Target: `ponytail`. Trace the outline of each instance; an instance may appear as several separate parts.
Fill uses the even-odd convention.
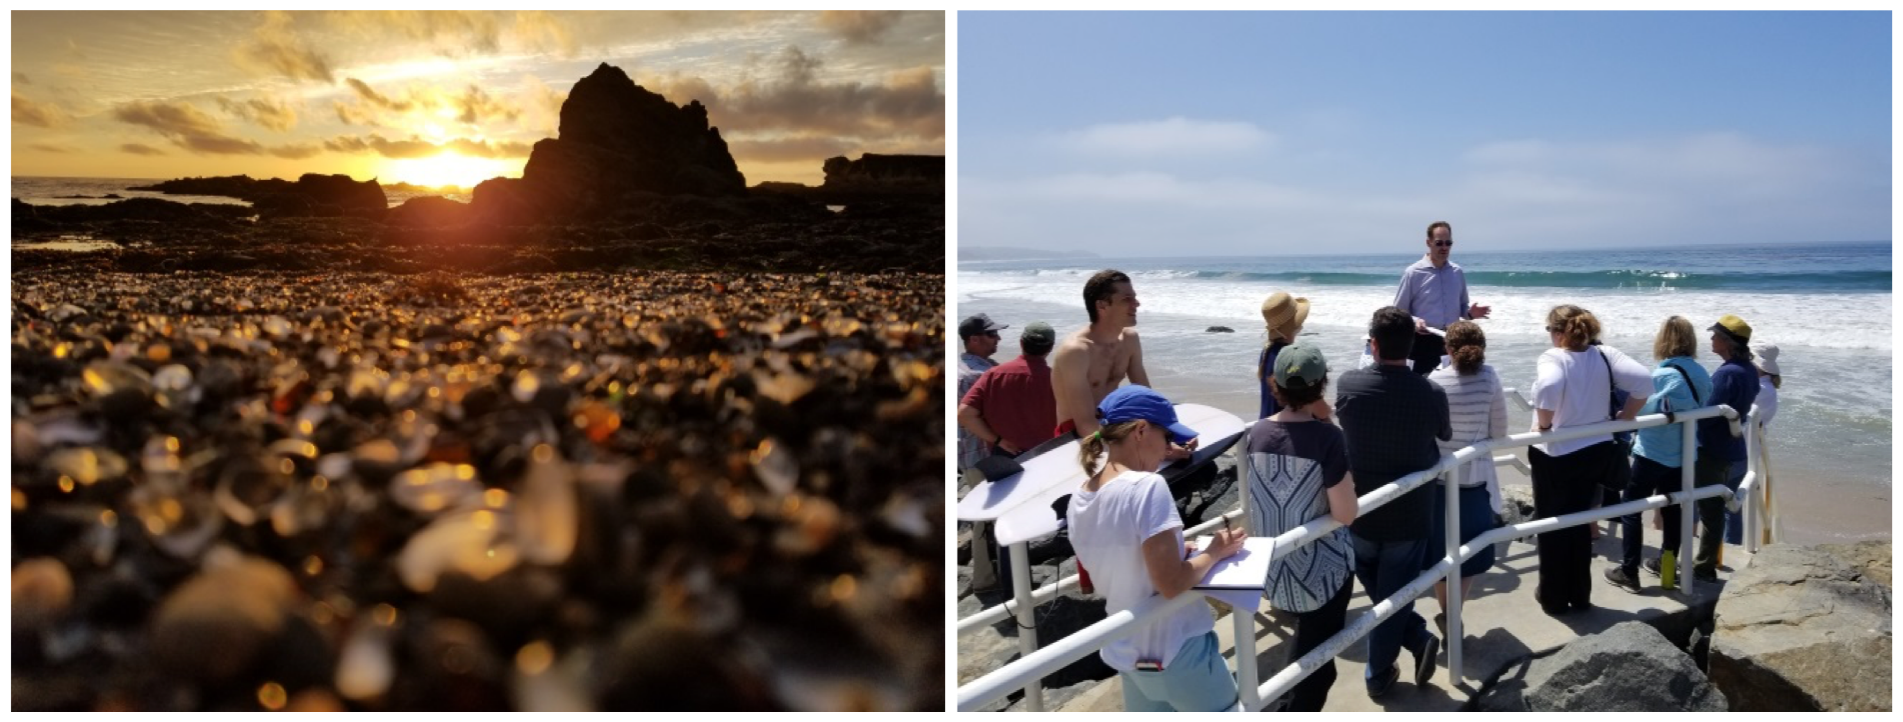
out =
[[[1135,430],[1138,422],[1133,420],[1112,425],[1103,426],[1096,432],[1080,439],[1079,462],[1086,474],[1094,476],[1098,471],[1096,465],[1097,457],[1104,452],[1109,444],[1120,442]]]

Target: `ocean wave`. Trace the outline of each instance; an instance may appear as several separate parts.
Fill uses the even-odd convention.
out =
[[[1469,287],[1550,288],[1644,292],[1666,292],[1687,290],[1876,292],[1892,290],[1891,271],[1859,270],[1804,272],[1704,272],[1631,269],[1582,271],[1544,270],[1466,271]],[[1171,280],[1248,281],[1272,283],[1294,283],[1322,286],[1367,286],[1392,287],[1398,283],[1398,273],[1390,271],[1375,273],[1296,270],[1282,271],[1166,269],[1127,272],[1135,280]],[[971,275],[1031,276],[1086,279],[1100,269],[1094,268],[967,270],[961,272]]]

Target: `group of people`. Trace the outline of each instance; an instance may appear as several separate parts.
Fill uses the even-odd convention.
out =
[[[1182,519],[1157,466],[1195,446],[1196,432],[1179,424],[1170,401],[1149,387],[1135,330],[1137,298],[1126,274],[1106,270],[1090,279],[1083,294],[1091,325],[1057,344],[1047,378],[1056,420],[1042,440],[1073,429],[1082,439],[1079,462],[1090,479],[1070,499],[1067,516],[1073,547],[1116,613],[1154,595],[1174,598],[1250,536],[1276,536],[1325,515],[1344,525],[1298,550],[1278,551],[1265,586],[1270,603],[1297,619],[1291,660],[1299,659],[1344,628],[1352,577],[1379,604],[1445,556],[1445,490],[1427,483],[1363,515],[1358,499],[1463,447],[1508,433],[1503,383],[1486,360],[1486,337],[1479,324],[1492,310],[1469,299],[1463,270],[1451,262],[1452,225],[1429,224],[1424,257],[1405,271],[1393,304],[1371,314],[1367,347],[1373,363],[1339,374],[1332,405],[1324,397],[1332,375],[1322,351],[1298,339],[1311,302],[1277,291],[1260,306],[1267,338],[1256,367],[1262,412],[1241,443],[1248,527],[1217,534],[1203,550],[1184,544]],[[1540,355],[1532,391],[1533,431],[1548,432],[1652,413],[1678,413],[1722,403],[1746,415],[1755,402],[1768,420],[1781,381],[1775,345],[1751,346],[1752,328],[1741,318],[1727,314],[1709,327],[1709,350],[1723,363],[1709,374],[1693,359],[1699,340],[1689,319],[1668,317],[1655,336],[1652,369],[1599,341],[1603,329],[1591,311],[1562,304],[1548,311],[1545,325],[1552,347]],[[1610,434],[1537,444],[1530,453],[1536,515],[1549,517],[1680,490],[1683,434],[1670,425],[1643,430],[1629,449]],[[1237,705],[1236,684],[1216,649],[1212,614],[1195,604],[1103,648],[1102,659],[1121,673],[1127,710],[1221,710]],[[1445,629],[1445,612],[1436,615],[1437,637],[1410,601],[1368,635],[1364,684],[1373,698],[1387,694],[1400,678],[1400,651],[1409,651],[1417,687],[1432,678]],[[1539,535],[1537,601],[1548,615],[1591,609],[1591,527],[1577,525]],[[1457,485],[1459,538],[1463,543],[1499,526],[1502,499],[1495,467],[1484,459],[1438,481]],[[1695,484],[1737,487],[1746,471],[1744,443],[1720,417],[1698,423]],[[1642,562],[1638,514],[1623,516],[1623,557],[1604,576],[1610,585],[1637,593],[1641,566],[1655,574],[1675,565],[1679,513],[1664,509],[1663,554]],[[1739,541],[1737,520],[1718,498],[1698,502],[1701,535],[1691,568],[1696,578],[1715,578],[1722,540]],[[989,410],[988,392],[963,392],[960,424],[994,451],[1013,453],[1036,441],[1008,439]],[[1320,711],[1337,674],[1331,658],[1289,693],[1287,710]],[[1491,544],[1459,566],[1462,598],[1494,560]],[[962,323],[959,331],[987,331],[990,319],[979,316]],[[1434,594],[1446,610],[1446,580]]]

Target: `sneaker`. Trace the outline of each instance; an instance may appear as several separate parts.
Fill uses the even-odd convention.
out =
[[[1440,644],[1439,638],[1431,636],[1423,643],[1422,649],[1415,651],[1416,666],[1414,681],[1417,687],[1426,685],[1433,675]]]
[[[1655,577],[1662,577],[1662,572],[1660,560],[1656,558],[1648,558],[1641,565],[1645,572]]]
[[[1446,638],[1447,634],[1446,627],[1447,615],[1443,612],[1438,614],[1434,617],[1434,621],[1442,638]]]
[[[1535,594],[1536,603],[1538,603],[1543,612],[1549,616],[1559,616],[1570,612],[1570,607],[1566,605],[1549,606],[1543,602],[1540,592],[1536,589]]]
[[[1384,673],[1378,674],[1373,678],[1365,680],[1368,694],[1371,698],[1378,698],[1387,694],[1395,684],[1398,679],[1398,668],[1391,665]]]
[[[1701,583],[1714,583],[1720,581],[1715,570],[1701,570],[1694,567],[1693,576],[1696,582]]]
[[[1607,569],[1603,574],[1608,583],[1627,592],[1636,594],[1641,592],[1642,588],[1636,579],[1622,568],[1615,566]]]

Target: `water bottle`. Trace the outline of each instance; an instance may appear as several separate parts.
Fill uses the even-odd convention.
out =
[[[1676,589],[1675,577],[1677,562],[1674,551],[1667,550],[1662,552],[1660,561],[1661,585],[1667,589]]]

